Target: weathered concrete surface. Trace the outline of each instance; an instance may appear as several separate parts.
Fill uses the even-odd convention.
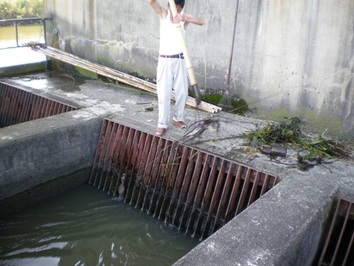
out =
[[[254,111],[253,116],[271,119],[297,115],[313,130],[350,138],[354,138],[354,12],[354,0],[278,1],[265,0],[251,1],[240,0],[236,35],[231,72],[231,92],[244,98]],[[53,25],[48,27],[48,36],[49,44],[90,60],[133,74],[155,79],[159,37],[159,21],[146,0],[134,3],[130,0],[112,1],[95,1],[45,0],[46,16],[53,16]],[[194,0],[186,2],[186,11],[204,18],[206,23],[203,27],[191,25],[187,32],[187,44],[200,88],[219,91],[227,89],[227,75],[231,53],[236,1],[222,0],[216,1]],[[60,34],[53,37],[52,33],[53,29]],[[168,0],[160,0],[164,5]]]
[[[334,199],[341,196],[354,201],[354,165],[352,159],[334,161],[329,164],[315,166],[306,172],[300,171],[296,165],[296,150],[289,147],[287,157],[272,159],[247,145],[244,134],[265,124],[267,121],[233,115],[224,112],[214,115],[187,107],[185,121],[189,124],[208,117],[214,116],[219,119],[220,127],[218,131],[208,131],[186,144],[235,160],[278,176],[282,182],[220,230],[199,245],[176,264],[179,265],[309,265],[315,254],[328,215]],[[4,79],[6,83],[24,87],[28,90],[80,106],[83,110],[67,113],[63,122],[62,115],[54,117],[59,125],[70,124],[74,128],[75,123],[80,128],[85,128],[85,123],[94,123],[97,132],[98,120],[93,117],[106,116],[113,120],[153,134],[157,123],[157,99],[155,95],[120,85],[94,80],[82,80],[76,79],[76,83],[70,78],[60,73],[50,72]],[[171,126],[167,132],[166,138],[179,139],[184,131]],[[41,132],[52,131],[43,118],[40,128],[32,129]],[[0,130],[2,135],[10,137],[14,126]],[[97,138],[96,132],[92,137],[90,145],[96,146]],[[63,140],[68,144],[69,135],[66,133]],[[152,112],[146,112],[145,107],[153,107]],[[68,158],[57,156],[58,159],[68,160]],[[92,157],[84,163],[92,163]],[[33,147],[34,152],[42,149]],[[3,135],[2,130],[7,130],[7,134]],[[86,138],[91,139],[88,132]],[[66,155],[70,155],[65,151],[61,150]],[[12,141],[15,146],[17,141]],[[92,156],[94,151],[90,150]]]
[[[101,114],[89,109],[85,109],[46,118],[35,120],[1,129],[0,134],[0,201],[60,177],[68,175],[80,170],[90,168],[92,163],[98,140],[103,115],[107,115],[107,111],[101,110]]]

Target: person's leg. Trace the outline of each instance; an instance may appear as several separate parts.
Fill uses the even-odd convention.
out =
[[[181,59],[177,60],[176,64],[174,68],[174,77],[175,77],[173,86],[175,93],[175,99],[174,116],[174,120],[179,121],[184,121],[184,111],[186,103],[188,96],[188,81],[187,72],[186,68],[185,61]]]
[[[170,108],[171,94],[173,81],[173,77],[171,73],[170,67],[170,60],[166,59],[160,59],[158,63],[157,70],[157,83],[158,105],[158,128],[167,128],[169,123],[170,115]]]

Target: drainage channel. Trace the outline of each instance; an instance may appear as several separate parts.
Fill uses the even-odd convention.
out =
[[[328,265],[341,265],[345,266],[353,265],[354,259],[354,203],[342,198],[341,197],[338,201],[332,220],[330,222],[330,227],[326,235],[326,239],[322,249],[319,261],[317,265],[321,266]]]
[[[0,83],[0,128],[1,128],[29,121],[41,118],[59,114],[75,110],[79,109],[71,105],[37,95],[31,92],[26,91],[1,82]]]
[[[169,224],[194,237],[198,237],[202,240],[209,236],[249,206],[261,196],[277,184],[278,180],[276,176],[262,172],[247,166],[195,148],[179,144],[170,140],[160,137],[105,119],[102,125],[101,134],[89,181],[94,186],[114,196],[120,197],[126,202]]]

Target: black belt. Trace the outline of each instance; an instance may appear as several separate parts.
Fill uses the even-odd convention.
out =
[[[160,57],[165,58],[177,58],[184,59],[184,57],[183,53],[179,53],[181,54],[167,55],[160,55]]]

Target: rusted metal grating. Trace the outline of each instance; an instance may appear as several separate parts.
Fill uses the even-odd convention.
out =
[[[322,250],[318,265],[331,265],[354,266],[354,203],[349,201],[345,199],[339,199],[334,214],[325,242],[324,246]]]
[[[194,237],[206,238],[250,205],[261,196],[277,184],[277,177],[251,168],[247,166],[195,148],[178,144],[170,140],[152,135],[105,119],[102,126],[101,134],[89,181],[90,183],[111,195],[119,197],[126,202],[169,224],[174,225]]]
[[[50,116],[71,111],[79,109],[73,106],[50,99],[43,97],[21,89],[5,84],[0,82],[0,128],[24,122],[36,119]]]

